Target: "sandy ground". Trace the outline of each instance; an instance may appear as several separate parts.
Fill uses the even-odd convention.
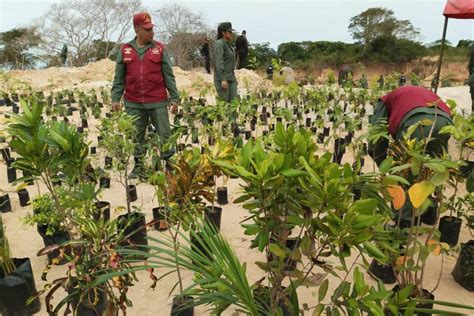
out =
[[[36,257],[36,253],[44,244],[35,227],[26,226],[21,222],[22,217],[31,211],[31,207],[20,207],[17,194],[13,192],[16,186],[7,183],[6,169],[5,165],[0,165],[0,187],[11,192],[10,195],[13,211],[2,215],[14,257],[30,257],[34,271],[37,289],[43,288],[45,282],[40,279],[41,273],[46,264],[46,257]],[[234,249],[241,261],[247,263],[247,272],[249,280],[253,282],[260,278],[262,273],[253,263],[264,258],[257,250],[250,250],[250,237],[243,235],[243,230],[239,223],[248,215],[247,211],[238,205],[231,203],[223,207],[222,224],[221,230]],[[129,296],[134,306],[127,310],[128,315],[169,315],[171,300],[168,294],[176,280],[176,276],[171,276],[159,283],[156,290],[150,290],[151,281],[146,273],[138,273],[139,283],[130,289]],[[430,258],[425,281],[426,288],[431,289],[435,286],[440,270],[441,274],[441,284],[435,293],[436,299],[461,303],[474,303],[474,293],[470,293],[455,282],[451,275],[457,256],[453,255],[445,258],[444,266],[441,270],[441,257],[434,257]],[[156,204],[152,187],[141,183],[138,187],[138,200],[132,204],[139,207],[146,214],[147,220],[153,219],[151,210]],[[441,89],[439,94],[444,98],[451,98],[464,108],[470,109],[470,98],[467,87]],[[111,188],[104,191],[101,199],[111,202],[113,208],[125,205],[125,198],[124,189],[116,182],[112,182]],[[318,288],[300,288],[299,293],[300,305],[307,302],[311,307],[317,303],[314,295]],[[239,194],[239,180],[230,179],[227,185],[229,190],[229,201],[233,201]],[[63,275],[66,267],[61,266],[53,268],[49,275],[49,281]],[[95,129],[97,122],[91,118],[89,124],[91,145],[96,145]],[[464,228],[461,234],[460,242],[466,242],[473,237],[469,235],[468,230]],[[160,238],[163,234],[151,229],[148,232],[149,236]],[[32,198],[37,192],[36,186],[29,186],[28,190]],[[196,315],[207,315],[206,308],[198,308]],[[368,157],[365,169],[370,170],[373,166],[372,161]],[[193,275],[189,272],[184,272],[186,283],[190,280]],[[94,162],[97,166],[99,161],[103,161],[103,156],[99,153]],[[332,277],[330,291],[338,284]],[[74,122],[79,122],[78,112],[74,112]],[[43,306],[41,312],[37,315],[46,315],[43,299]],[[351,157],[347,154],[343,161],[351,162]],[[1,117],[6,108],[0,106]],[[367,281],[375,284],[370,277],[366,276]],[[230,315],[234,312],[230,309],[224,315]]]

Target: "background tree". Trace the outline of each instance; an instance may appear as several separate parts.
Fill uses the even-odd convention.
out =
[[[203,43],[205,36],[211,38],[211,31],[204,21],[204,15],[195,13],[186,7],[173,3],[169,3],[164,5],[159,9],[154,12],[154,19],[158,22],[156,26],[157,34],[157,38],[167,44],[167,49],[169,53],[173,58],[174,64],[184,69],[188,69],[195,65],[195,60],[199,54],[199,50]]]
[[[381,36],[392,36],[398,39],[414,39],[419,35],[419,31],[413,26],[409,20],[398,20],[395,16],[393,11],[389,9],[377,7],[378,8],[370,8],[356,16],[352,17],[348,28],[354,39],[360,42],[364,45],[365,50],[367,50],[372,41]]]
[[[37,56],[33,50],[39,46],[41,39],[34,27],[30,27],[28,28],[15,28],[5,32],[0,33],[0,63],[1,67],[8,70],[19,69],[27,69],[34,68]]]
[[[94,60],[108,57],[117,52],[117,48],[131,29],[133,14],[141,10],[141,1],[131,0],[71,0],[52,5],[46,14],[41,17],[37,22],[38,28],[44,42],[43,50],[46,56],[50,56],[53,61],[58,54],[65,43],[69,49],[69,63],[75,66],[80,66]],[[91,56],[90,52],[95,48],[97,41],[105,43],[103,50],[99,50],[101,55],[99,56]]]
[[[266,42],[265,43],[261,43],[251,44],[249,47],[249,54],[248,58],[249,60],[254,58],[255,56],[256,62],[256,67],[259,68],[266,68],[271,62],[272,58],[276,58],[277,54],[275,50],[274,49],[270,47],[270,43]]]
[[[283,43],[279,45],[277,50],[278,54],[282,59],[286,61],[291,62],[298,60],[303,61],[301,60],[306,60],[310,57],[309,53],[307,49],[308,45],[303,42],[289,42],[287,43]]]
[[[468,48],[473,48],[474,50],[474,40],[459,40],[459,41],[456,47],[459,48],[463,47]]]

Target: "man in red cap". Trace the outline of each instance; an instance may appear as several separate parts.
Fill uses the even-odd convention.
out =
[[[171,62],[163,44],[154,40],[153,24],[150,15],[144,11],[134,15],[133,21],[136,38],[122,46],[118,55],[112,89],[112,111],[119,111],[122,107],[120,102],[123,96],[126,113],[136,117],[135,125],[137,130],[137,149],[135,155],[135,165],[130,175],[131,179],[143,176],[143,158],[146,152],[145,141],[146,130],[151,120],[151,122],[164,143],[168,140],[170,133],[170,127],[167,107],[170,106],[171,112],[176,114],[179,97]],[[167,160],[173,155],[175,151],[161,152],[163,158]]]

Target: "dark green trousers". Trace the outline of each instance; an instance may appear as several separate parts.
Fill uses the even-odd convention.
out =
[[[447,147],[450,136],[449,134],[439,134],[440,130],[445,126],[453,124],[452,120],[444,115],[437,114],[435,121],[435,116],[431,114],[419,113],[413,115],[405,120],[400,126],[396,135],[395,139],[400,140],[410,127],[425,119],[433,121],[433,125],[423,125],[418,127],[412,135],[412,139],[422,140],[427,139],[430,134],[431,129],[433,128],[431,135],[431,139],[427,146],[427,154],[434,157],[436,156],[440,156]]]
[[[217,81],[214,81],[215,87],[218,95],[218,99],[225,102],[230,103],[236,98],[238,97],[237,88],[237,81],[228,81],[228,88],[225,90],[222,89],[221,82]]]
[[[156,131],[161,138],[164,144],[168,141],[170,134],[170,128],[168,111],[167,107],[161,107],[153,109],[141,109],[126,107],[126,113],[137,118],[135,122],[135,127],[137,131],[137,147],[135,153],[135,159],[141,160],[146,152],[146,133],[148,125],[151,123],[154,127]],[[169,159],[174,154],[174,150],[170,150],[161,154],[163,159]]]

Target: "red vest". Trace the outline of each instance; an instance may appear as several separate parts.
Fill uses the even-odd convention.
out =
[[[388,126],[390,134],[395,137],[399,126],[404,117],[412,110],[419,107],[426,107],[431,103],[436,102],[439,109],[450,115],[450,109],[436,94],[424,88],[416,86],[405,86],[395,90],[382,97],[381,100],[385,105],[388,113]]]
[[[122,46],[121,50],[123,62],[126,66],[125,88],[124,99],[131,102],[142,103],[152,103],[166,101],[168,97],[162,71],[162,61],[164,44],[154,41],[154,46],[146,50],[142,61],[134,48],[129,43]]]

